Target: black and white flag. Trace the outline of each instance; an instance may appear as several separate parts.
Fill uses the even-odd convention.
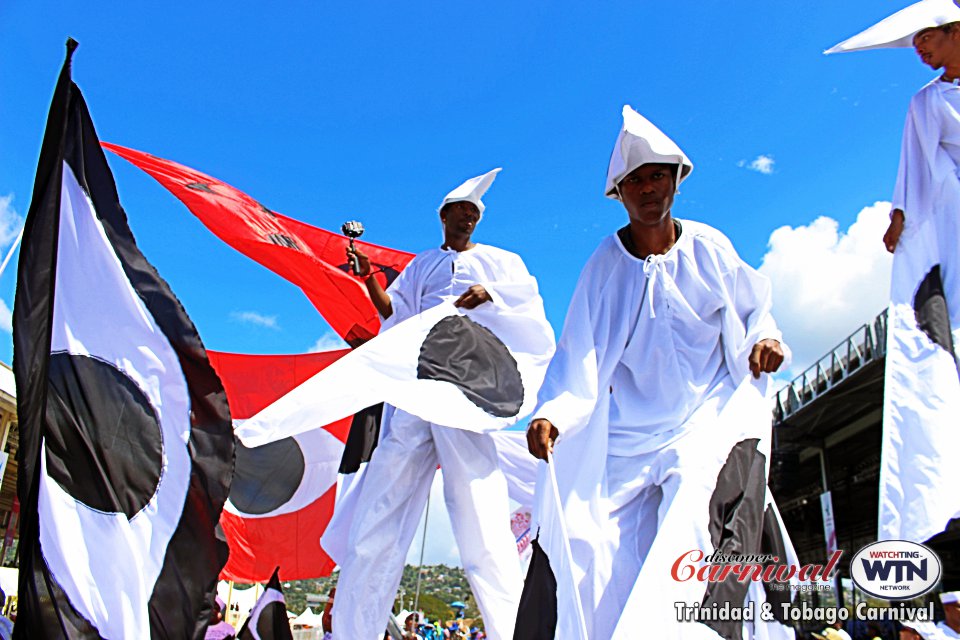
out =
[[[955,490],[960,478],[960,465],[955,464],[955,456],[960,450],[960,438],[955,421],[960,409],[960,379],[948,304],[950,296],[943,288],[941,260],[951,266],[956,257],[943,250],[937,234],[945,231],[936,227],[957,224],[951,220],[930,220],[904,232],[894,257],[889,311],[885,376],[878,540],[899,539],[921,542],[944,530],[951,519],[960,517],[960,497]]]
[[[497,431],[511,425],[531,411],[554,349],[552,330],[541,313],[499,311],[492,306],[463,311],[447,301],[403,321],[359,347],[238,426],[236,434],[246,446],[260,446],[328,424],[383,401],[432,423],[479,432]]]
[[[119,201],[115,185],[81,93],[71,79],[71,57],[76,44],[72,39],[53,97],[21,249],[13,329],[20,435],[18,492],[24,515],[20,540],[20,579],[16,638],[201,638],[209,619],[208,599],[226,558],[226,547],[214,534],[233,474],[234,442],[226,398],[195,329],[178,300],[136,246]]]
[[[278,575],[279,567],[277,567],[265,588],[264,592],[257,601],[237,636],[238,640],[292,640],[292,634],[286,608],[285,601]]]

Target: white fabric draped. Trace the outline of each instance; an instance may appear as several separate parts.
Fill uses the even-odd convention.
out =
[[[900,164],[892,206],[905,211],[905,227],[894,256],[889,312],[884,401],[879,524],[878,539],[902,539],[923,541],[943,530],[950,519],[960,516],[960,495],[954,489],[960,485],[960,465],[955,463],[960,452],[960,432],[955,421],[960,412],[960,384],[955,356],[932,342],[919,328],[913,302],[919,285],[935,265],[939,264],[954,343],[960,338],[960,274],[957,269],[958,221],[960,214],[960,182],[957,177],[957,152],[960,147],[960,89],[952,84],[933,80],[912,98],[905,125]]]
[[[540,524],[540,542],[549,557],[563,562],[564,575],[558,575],[558,638],[581,637],[573,603],[577,590],[582,599],[589,638],[630,637],[655,628],[658,637],[717,637],[707,626],[677,623],[672,602],[703,595],[703,584],[670,583],[668,566],[683,552],[703,544],[708,517],[691,515],[708,501],[718,472],[732,446],[746,438],[759,438],[761,452],[768,455],[771,418],[768,375],[755,382],[749,375],[748,358],[754,343],[766,338],[782,340],[771,314],[769,281],[743,262],[723,235],[706,225],[682,220],[682,235],[668,253],[641,261],[628,253],[616,235],[605,239],[584,268],[573,297],[556,354],[549,367],[534,417],[549,419],[560,432],[554,456],[563,519],[569,533],[572,566],[567,570],[559,511],[551,499],[545,468],[541,468],[534,519]],[[642,522],[644,527],[630,543],[638,552],[636,567],[617,558],[621,533],[610,529],[618,512],[627,528]]]

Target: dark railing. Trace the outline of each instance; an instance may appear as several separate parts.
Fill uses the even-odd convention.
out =
[[[884,356],[886,343],[887,311],[883,310],[874,320],[872,324],[864,324],[831,351],[777,392],[774,413],[774,423],[780,423],[824,394],[867,364]]]

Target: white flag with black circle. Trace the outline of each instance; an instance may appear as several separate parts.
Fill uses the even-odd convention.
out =
[[[255,447],[316,428],[383,401],[435,424],[481,432],[496,431],[512,424],[532,410],[554,347],[552,330],[542,315],[521,308],[507,312],[486,304],[465,312],[447,301],[401,322],[337,361],[240,425],[236,434],[246,446]]]
[[[18,410],[21,433],[19,495],[26,515],[22,531],[18,624],[31,637],[92,637],[115,638],[192,637],[203,631],[210,617],[204,603],[226,558],[226,547],[216,539],[215,530],[233,472],[234,443],[224,390],[206,357],[197,332],[173,293],[137,248],[117,196],[116,187],[78,87],[70,80],[70,57],[76,44],[71,41],[50,111],[21,252],[14,320],[14,369],[20,394]]]

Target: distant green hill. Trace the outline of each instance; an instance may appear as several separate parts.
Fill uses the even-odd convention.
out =
[[[483,627],[473,594],[462,568],[443,565],[422,566],[422,576],[419,601],[419,607],[430,621],[441,620],[445,622],[453,618],[454,610],[449,607],[449,603],[459,601],[466,604],[465,617],[474,620],[473,625]],[[338,575],[336,571],[331,577],[318,579],[284,582],[283,587],[288,610],[298,615],[307,607],[307,595],[321,596],[325,598],[331,587],[335,586]],[[404,569],[400,587],[394,605],[394,613],[402,609],[413,609],[416,589],[416,566],[406,565]],[[313,605],[314,611],[318,613],[323,607]]]

